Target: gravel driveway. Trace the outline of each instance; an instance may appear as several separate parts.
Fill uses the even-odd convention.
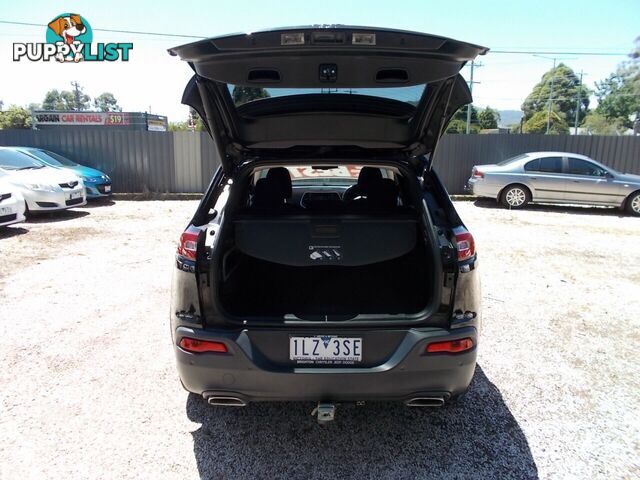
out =
[[[640,470],[640,219],[619,216],[616,210],[537,207],[515,213],[495,208],[492,203],[457,203],[458,210],[476,237],[482,270],[485,321],[477,371],[469,392],[455,404],[438,410],[413,410],[393,403],[339,406],[336,423],[320,428],[310,414],[314,404],[255,404],[243,409],[212,408],[181,389],[174,366],[168,324],[169,288],[175,242],[196,206],[196,201],[118,202],[44,217],[0,231],[0,399],[0,479],[55,478],[230,478],[636,478]]]

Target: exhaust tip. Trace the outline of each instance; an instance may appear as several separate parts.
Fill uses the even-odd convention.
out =
[[[247,404],[247,402],[241,398],[228,396],[210,396],[205,398],[209,405],[220,406],[241,407],[245,407]]]
[[[445,402],[444,397],[417,397],[409,399],[404,404],[409,407],[440,407],[444,406]]]

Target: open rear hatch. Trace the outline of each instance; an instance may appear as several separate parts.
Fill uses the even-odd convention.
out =
[[[488,52],[487,48],[441,37],[412,32],[362,27],[324,26],[291,28],[217,37],[173,48],[168,51],[187,61],[195,72],[183,95],[183,103],[192,106],[203,119],[217,145],[225,172],[231,172],[238,165],[254,158],[276,157],[282,161],[300,159],[300,153],[321,150],[325,156],[362,152],[375,152],[388,158],[430,158],[447,122],[459,107],[471,101],[469,89],[459,72],[466,62]]]

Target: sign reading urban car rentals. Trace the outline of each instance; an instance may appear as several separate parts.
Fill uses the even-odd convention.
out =
[[[40,124],[57,125],[103,125],[108,126],[129,125],[130,121],[129,114],[120,112],[35,112],[34,117],[36,125]]]
[[[31,61],[46,61],[55,60],[61,62],[100,61],[128,61],[130,52],[133,48],[133,44],[129,42],[125,43],[93,43],[93,32],[86,18],[78,14],[68,13],[63,13],[54,18],[47,25],[45,42],[13,43],[13,61],[19,61],[25,58]]]

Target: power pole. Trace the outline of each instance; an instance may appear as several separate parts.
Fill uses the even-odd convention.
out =
[[[75,91],[75,109],[76,111],[80,110],[80,86],[77,81],[73,81],[75,82],[71,82],[72,87],[74,87]]]
[[[556,58],[554,58],[553,61],[552,77],[551,78],[549,98],[547,116],[546,134],[549,135],[550,125],[550,119],[552,107],[553,97],[553,92],[555,75],[556,63]]]
[[[550,57],[542,55],[533,54],[533,56],[544,59],[553,60],[553,66],[550,86],[550,90],[547,111],[547,117],[546,134],[549,134],[551,113],[553,101],[553,96],[554,82],[556,73],[555,69],[557,60],[564,60],[575,59],[575,57]]]
[[[577,135],[578,133],[579,116],[580,110],[581,94],[581,90],[583,78],[583,72],[581,69],[580,75],[580,79],[577,94],[576,111],[574,129],[574,135]]]
[[[484,66],[481,63],[475,64],[475,61],[472,60],[470,67],[470,79],[468,83],[471,94],[472,92],[474,83],[481,83],[473,81],[474,75],[474,68]],[[472,103],[467,105],[467,115],[466,130],[466,134],[470,133],[471,116],[472,108]]]

